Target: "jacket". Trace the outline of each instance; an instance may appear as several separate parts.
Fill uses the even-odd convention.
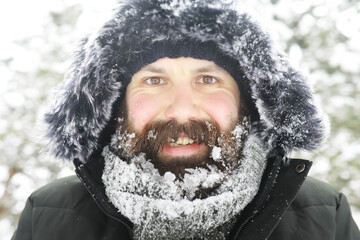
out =
[[[265,171],[273,174],[278,171],[274,179],[263,179],[260,191],[254,199],[241,213],[227,239],[256,240],[283,240],[287,239],[296,240],[360,240],[360,233],[352,218],[346,197],[330,186],[311,177],[305,179],[311,166],[311,162],[298,159],[290,159],[286,165],[281,161],[281,166],[277,165],[275,160]],[[85,239],[92,240],[132,239],[132,223],[120,214],[107,200],[99,183],[99,165],[88,166],[78,163],[76,167],[79,178],[72,176],[58,180],[41,188],[33,193],[29,198],[20,219],[18,228],[11,240],[42,240],[46,239],[59,240]]]

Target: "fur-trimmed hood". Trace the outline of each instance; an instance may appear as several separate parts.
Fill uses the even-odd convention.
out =
[[[114,17],[103,25],[100,29],[82,40],[64,84],[58,89],[52,109],[44,116],[48,126],[47,136],[50,140],[51,152],[57,157],[70,160],[77,158],[86,163],[90,156],[101,150],[115,130],[116,110],[122,100],[131,76],[137,69],[131,69],[130,62],[140,52],[145,51],[152,45],[162,41],[174,41],[186,39],[214,43],[221,53],[238,62],[245,77],[240,78],[248,88],[259,118],[254,127],[265,145],[270,149],[277,149],[286,154],[296,149],[313,150],[320,145],[326,134],[326,125],[314,102],[312,94],[305,77],[291,66],[286,56],[276,48],[270,37],[249,14],[233,9],[231,5],[225,5],[218,1],[162,0],[135,0],[122,2],[115,10]]]

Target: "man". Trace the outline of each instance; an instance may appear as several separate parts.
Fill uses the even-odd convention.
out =
[[[46,116],[54,156],[74,161],[77,176],[58,180],[34,192],[29,198],[13,239],[277,239],[360,239],[360,233],[352,218],[346,198],[328,185],[306,177],[311,166],[311,161],[286,158],[295,149],[312,150],[317,148],[325,137],[326,129],[305,78],[290,65],[284,54],[275,48],[267,33],[247,14],[236,11],[215,1],[210,2],[165,0],[153,1],[137,0],[122,4],[115,12],[114,17],[95,33],[82,41],[66,83],[58,94],[53,108]]]

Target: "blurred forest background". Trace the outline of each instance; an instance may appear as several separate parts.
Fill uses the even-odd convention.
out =
[[[86,33],[109,16],[113,0],[102,1],[99,7],[99,1],[63,0],[46,1],[42,0],[27,1],[23,0],[16,0],[0,3],[0,24],[2,35],[0,42],[0,189],[0,235],[6,239],[10,238],[29,194],[39,187],[57,178],[72,174],[72,165],[52,159],[47,153],[43,137],[43,115],[49,104],[54,88],[62,80],[77,41]],[[360,70],[360,0],[259,0],[253,1],[247,0],[247,4],[260,15],[271,30],[280,47],[288,53],[293,64],[310,77],[313,88],[319,97],[319,101],[328,115],[331,125],[331,135],[325,147],[320,151],[313,153],[295,153],[294,157],[301,157],[313,160],[315,164],[310,174],[327,182],[346,194],[351,205],[355,219],[360,224]]]

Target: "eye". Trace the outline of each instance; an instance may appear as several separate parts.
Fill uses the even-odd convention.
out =
[[[203,76],[197,81],[203,84],[213,84],[219,81],[214,77],[207,75]]]
[[[150,77],[145,80],[146,84],[151,85],[160,85],[165,83],[165,82],[162,78],[158,77]]]

